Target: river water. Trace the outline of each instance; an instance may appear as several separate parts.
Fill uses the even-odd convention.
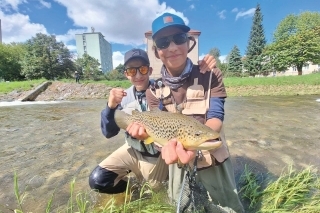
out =
[[[27,104],[11,103],[0,103],[0,212],[13,212],[9,210],[17,207],[13,184],[14,171],[17,173],[20,191],[27,195],[24,200],[23,207],[25,212],[44,212],[45,208],[53,193],[53,210],[65,209],[70,195],[70,182],[75,178],[75,192],[82,191],[90,191],[88,184],[88,176],[93,168],[109,154],[123,143],[123,135],[121,134],[111,139],[105,139],[100,130],[100,112],[106,104],[106,100],[84,100],[80,101],[50,102],[36,102]],[[303,168],[309,165],[313,165],[320,168],[320,102],[316,101],[320,96],[306,95],[308,96],[289,96],[231,97],[227,99],[226,104],[225,129],[226,137],[230,144],[230,148],[237,178],[243,170],[245,164],[248,164],[258,172],[278,176],[286,165],[293,164],[297,168]],[[96,199],[97,193],[91,192],[92,199]]]

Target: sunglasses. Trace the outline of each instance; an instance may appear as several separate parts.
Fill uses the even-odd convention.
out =
[[[149,70],[149,66],[141,66],[139,67],[135,67],[125,68],[125,72],[127,75],[132,77],[136,75],[138,71],[143,75],[146,75],[147,74]]]
[[[178,33],[180,34],[176,34],[160,38],[154,41],[155,46],[159,49],[164,49],[168,48],[172,40],[176,45],[180,45],[185,43],[186,42],[187,42],[188,37],[186,33]]]

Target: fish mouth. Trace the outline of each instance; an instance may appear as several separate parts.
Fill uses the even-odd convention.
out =
[[[196,147],[190,147],[191,149],[198,150],[214,150],[220,148],[222,144],[222,143],[223,142],[218,139],[209,139],[211,140],[207,140],[201,144]]]

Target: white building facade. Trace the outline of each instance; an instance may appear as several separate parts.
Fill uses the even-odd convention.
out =
[[[98,60],[101,65],[100,66],[102,72],[105,73],[110,71],[113,70],[112,53],[112,47],[110,43],[104,39],[104,36],[99,32],[93,32],[91,33],[76,34],[75,36],[76,40],[76,45],[78,57],[81,58],[84,53],[86,53],[92,57]]]

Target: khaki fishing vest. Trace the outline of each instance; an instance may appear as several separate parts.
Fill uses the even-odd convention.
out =
[[[168,112],[177,113],[181,113],[187,115],[199,114],[205,116],[209,108],[210,102],[210,91],[212,75],[212,72],[210,72],[210,78],[208,87],[208,91],[205,91],[203,86],[198,84],[198,78],[194,78],[193,84],[187,88],[186,95],[186,101],[180,106],[182,110],[177,109],[177,106],[173,103],[168,104],[164,103],[164,107],[166,108]],[[202,169],[212,166],[216,165],[216,162],[221,163],[225,161],[229,156],[229,151],[226,142],[224,132],[222,127],[220,134],[220,139],[223,143],[221,147],[217,149],[212,151],[206,150],[202,150],[198,158],[197,168]],[[153,95],[158,99],[162,99],[167,98],[172,95],[169,86],[163,86],[165,87],[155,88],[155,90],[150,90]],[[191,161],[189,166],[193,167],[193,161]],[[204,123],[206,120],[204,118]]]

